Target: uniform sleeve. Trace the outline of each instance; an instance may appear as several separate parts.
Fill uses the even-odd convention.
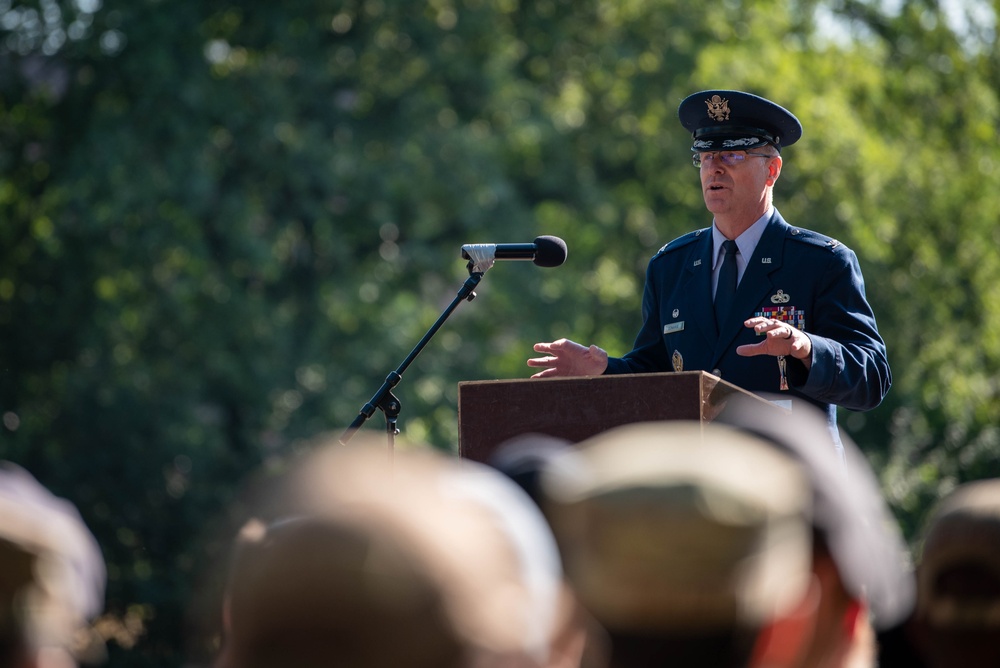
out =
[[[812,341],[812,364],[809,369],[797,362],[790,376],[791,385],[800,393],[817,401],[859,411],[872,409],[881,403],[891,384],[891,375],[884,342],[878,332],[874,314],[866,298],[864,282],[856,254],[842,246],[824,274],[814,311],[814,325],[805,327]]]
[[[671,370],[660,329],[659,297],[656,292],[659,282],[655,276],[654,264],[652,260],[647,267],[642,304],[642,312],[643,322],[634,343],[633,350],[621,358],[609,358],[605,374],[649,373],[667,371]]]

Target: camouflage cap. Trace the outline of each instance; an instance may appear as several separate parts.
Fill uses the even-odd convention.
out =
[[[555,541],[536,504],[513,482],[490,467],[421,448],[406,448],[400,441],[390,461],[385,455],[384,444],[367,444],[359,437],[348,448],[337,443],[317,448],[262,496],[254,512],[275,539],[282,535],[297,541],[324,540],[330,550],[341,544],[380,545],[394,559],[351,559],[349,550],[339,558],[347,560],[335,568],[297,566],[306,559],[269,558],[268,567],[278,582],[289,579],[303,583],[293,591],[308,596],[311,588],[341,592],[337,600],[321,597],[326,624],[344,631],[336,637],[354,637],[358,642],[356,657],[405,656],[404,647],[421,636],[395,627],[402,613],[374,596],[388,589],[402,596],[411,588],[421,595],[413,600],[425,611],[408,622],[423,629],[427,641],[447,648],[457,640],[470,652],[501,656],[519,654],[543,658],[562,603],[562,573]],[[247,654],[267,628],[285,629],[284,622],[265,601],[272,595],[242,576],[251,572],[238,568],[230,584],[230,650]],[[312,517],[324,530],[326,538],[281,529],[285,521]],[[360,587],[357,577],[372,581],[369,588]],[[393,661],[353,665],[404,665]],[[282,633],[269,633],[268,637],[280,642]],[[252,582],[264,584],[268,579],[254,577]],[[373,614],[356,614],[355,607]]]
[[[288,665],[305,666],[321,665],[376,666],[407,665],[417,668],[442,668],[465,665],[465,645],[449,620],[443,592],[432,571],[424,567],[413,545],[384,523],[357,514],[329,512],[321,516],[291,518],[270,524],[249,523],[242,531],[231,567],[226,612],[229,630],[222,665],[243,667]]]
[[[562,551],[567,576],[584,606],[609,629],[642,633],[755,627],[790,610],[806,593],[810,580],[809,494],[805,480],[794,462],[748,434],[720,426],[681,421],[633,424],[612,429],[583,442],[563,456],[579,459],[571,466],[554,465],[541,479],[553,526]]]
[[[939,626],[966,627],[1000,627],[1000,478],[964,483],[948,495],[933,509],[926,524],[918,570],[918,614]]]

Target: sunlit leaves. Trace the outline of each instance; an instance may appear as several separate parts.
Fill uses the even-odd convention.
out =
[[[457,438],[457,384],[464,380],[527,377],[532,342],[566,336],[624,354],[639,326],[643,270],[660,245],[709,222],[689,159],[690,138],[676,123],[677,104],[690,92],[708,87],[747,88],[793,108],[806,127],[802,141],[787,151],[775,203],[789,221],[833,236],[857,251],[893,366],[895,384],[885,405],[866,414],[842,414],[842,424],[875,460],[895,506],[911,531],[928,502],[963,478],[998,474],[1000,338],[1000,160],[997,50],[987,29],[955,34],[928,3],[906,2],[891,16],[872,3],[787,1],[695,3],[666,0],[472,0],[239,3],[230,1],[13,3],[0,1],[0,357],[3,448],[76,497],[107,543],[113,583],[109,601],[123,620],[139,608],[153,647],[180,646],[179,601],[199,560],[192,539],[206,516],[220,508],[247,469],[292,451],[319,431],[342,429],[449,305],[469,275],[459,250],[464,243],[525,242],[541,234],[559,235],[570,247],[566,264],[549,270],[518,262],[498,262],[420,353],[398,386],[403,434],[453,451]],[[379,413],[365,430],[385,430]],[[63,29],[61,47],[47,37]]]

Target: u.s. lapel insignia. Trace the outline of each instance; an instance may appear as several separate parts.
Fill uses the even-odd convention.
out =
[[[676,349],[673,353],[671,359],[674,372],[679,372],[683,371],[683,358],[679,351]]]
[[[790,299],[790,295],[779,289],[775,295],[771,296],[770,301],[775,304],[785,304],[789,303]]]

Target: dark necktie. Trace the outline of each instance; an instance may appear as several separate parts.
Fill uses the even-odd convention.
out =
[[[734,240],[724,240],[723,247],[725,253],[719,275],[715,299],[715,308],[716,322],[721,327],[723,320],[729,311],[735,296],[737,285],[737,277],[736,254],[739,250]]]

